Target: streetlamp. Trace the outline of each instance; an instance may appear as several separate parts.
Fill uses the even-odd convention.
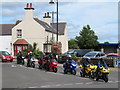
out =
[[[58,43],[58,0],[56,0],[57,9],[56,13],[57,11],[57,32],[56,39],[56,43]],[[55,0],[54,1],[52,0],[48,3],[51,4],[55,4]]]
[[[57,12],[56,16],[57,14],[57,31],[56,40],[56,44],[58,44],[58,0],[56,0],[57,9],[56,13]],[[51,4],[55,4],[55,0],[54,1],[52,0],[48,3]],[[56,57],[58,61],[58,47],[57,49],[57,54]]]

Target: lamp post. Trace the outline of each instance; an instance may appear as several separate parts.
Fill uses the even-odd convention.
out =
[[[58,43],[58,0],[56,0],[57,9],[56,13],[57,12],[56,16],[57,14],[56,18],[57,16],[57,32],[56,39],[56,43]],[[55,0],[54,1],[52,0],[48,3],[51,4],[55,4]]]
[[[57,31],[56,40],[56,44],[58,44],[58,0],[56,0],[57,10],[56,12],[57,14],[56,13],[57,17],[56,15],[57,21]],[[48,3],[51,4],[55,4],[55,0],[54,1],[52,0]],[[58,49],[57,47],[56,59],[58,60]]]

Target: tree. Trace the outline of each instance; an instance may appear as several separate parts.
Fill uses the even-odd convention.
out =
[[[26,57],[28,53],[27,51],[30,50],[34,53],[32,54],[35,55],[35,57],[44,55],[43,54],[42,51],[39,50],[39,48],[37,48],[37,43],[34,42],[33,45],[30,44],[27,49],[26,49],[23,51],[22,52]]]
[[[85,26],[84,26],[82,30],[82,31],[79,32],[79,35],[81,36],[76,36],[76,38],[75,38],[78,44],[79,48],[84,49],[92,49],[96,47],[99,43],[97,40],[98,40],[98,36],[96,36],[94,31],[92,30],[91,29],[89,25]]]
[[[79,48],[75,39],[70,39],[68,42],[69,49],[78,49]]]
[[[109,44],[109,42],[107,41],[105,42],[103,43],[105,44]]]

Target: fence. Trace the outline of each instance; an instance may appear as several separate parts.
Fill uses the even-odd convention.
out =
[[[104,60],[109,67],[119,67],[120,65],[120,59],[116,58],[104,58]],[[86,59],[82,57],[78,57],[80,58],[74,58],[74,59],[78,64],[78,65],[84,61]],[[94,64],[98,64],[98,61],[101,59],[99,58],[91,58],[90,62]]]

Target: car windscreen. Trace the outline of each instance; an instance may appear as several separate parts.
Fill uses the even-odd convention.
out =
[[[92,57],[93,57],[97,54],[93,52],[91,52],[86,54],[85,55],[85,56]]]
[[[0,52],[0,54],[5,55],[11,55],[7,52]]]
[[[74,54],[74,50],[67,52],[67,54]]]

